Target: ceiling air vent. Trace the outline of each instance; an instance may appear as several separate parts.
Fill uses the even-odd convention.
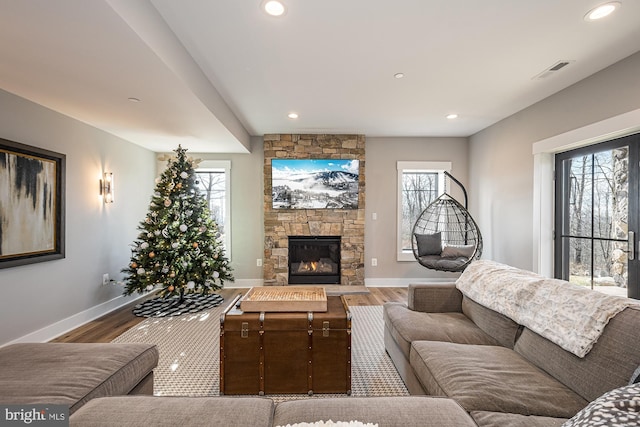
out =
[[[556,73],[575,61],[569,60],[560,60],[540,73],[533,77],[532,79],[544,79],[549,77]]]

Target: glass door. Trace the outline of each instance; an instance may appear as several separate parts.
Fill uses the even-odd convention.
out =
[[[640,138],[638,134],[556,155],[556,214],[555,237],[555,276],[604,293],[640,298],[640,287],[638,283],[638,238],[637,234],[639,222],[638,207],[639,203],[638,180],[638,153]]]

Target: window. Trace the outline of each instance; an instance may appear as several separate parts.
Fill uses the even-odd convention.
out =
[[[606,293],[639,298],[637,250],[635,233],[640,223],[638,212],[639,193],[638,189],[640,133],[638,134],[556,155],[556,212],[555,261],[556,277]]]
[[[398,161],[397,166],[398,193],[397,234],[397,261],[415,261],[411,243],[413,226],[418,217],[427,206],[438,197],[444,193],[445,189],[444,171],[450,172],[451,168],[451,162],[410,162]]]
[[[231,161],[225,161],[203,160],[195,171],[198,178],[198,184],[200,192],[204,195],[208,203],[211,214],[218,224],[227,259],[231,260],[231,227],[230,204],[230,177]]]

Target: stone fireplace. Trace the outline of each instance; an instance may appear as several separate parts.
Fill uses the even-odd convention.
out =
[[[361,135],[324,135],[272,134],[264,136],[264,206],[265,242],[263,270],[265,285],[289,285],[290,281],[291,260],[289,254],[290,237],[301,237],[312,238],[320,236],[340,238],[339,249],[338,272],[336,284],[364,286],[364,234],[365,182],[365,137]],[[355,159],[359,160],[358,209],[280,209],[274,210],[272,206],[272,174],[271,163],[272,159]],[[317,284],[323,283],[313,280],[304,283]],[[300,269],[299,262],[294,268]],[[301,279],[297,276],[294,281]]]

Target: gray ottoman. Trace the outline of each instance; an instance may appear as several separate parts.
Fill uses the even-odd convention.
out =
[[[162,397],[130,396],[128,397],[110,397],[95,399],[85,405],[78,411],[70,417],[70,426],[81,427],[209,427],[215,426],[234,427],[271,427],[273,418],[274,404],[271,399],[256,397]]]
[[[9,345],[0,349],[0,404],[57,404],[69,406],[70,415],[91,399],[105,396],[135,394],[153,394],[153,369],[157,366],[159,355],[155,345],[143,344],[85,343],[25,343]]]

